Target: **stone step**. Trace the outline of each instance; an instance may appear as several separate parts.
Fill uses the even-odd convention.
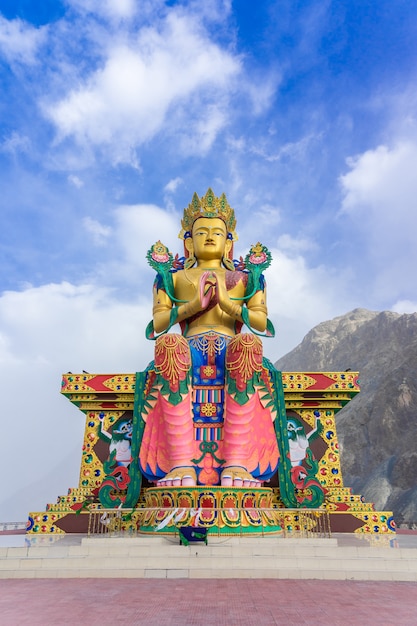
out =
[[[149,578],[251,578],[380,580],[417,581],[417,551],[412,548],[392,548],[387,545],[375,547],[368,544],[344,545],[336,538],[289,539],[276,537],[209,537],[207,546],[202,543],[193,543],[188,546],[179,545],[179,541],[172,537],[135,536],[131,537],[79,537],[66,535],[65,540],[59,539],[49,545],[44,544],[16,547],[0,547],[0,578],[50,578],[61,577],[102,578],[106,577]]]

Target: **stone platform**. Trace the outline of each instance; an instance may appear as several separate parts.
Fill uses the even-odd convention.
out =
[[[85,536],[77,535],[26,537],[1,537],[0,547],[0,578],[90,578],[237,579],[295,579],[385,581],[417,581],[417,541],[415,547],[402,547],[397,538],[378,537],[341,534],[328,538],[239,537],[223,537],[209,534],[207,546],[201,544],[179,545],[179,537],[141,536]]]

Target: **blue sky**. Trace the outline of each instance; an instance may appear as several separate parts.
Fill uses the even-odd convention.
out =
[[[201,196],[210,185],[219,196],[224,191],[237,213],[239,240],[234,249],[238,256],[259,239],[271,249],[274,261],[267,273],[270,316],[277,328],[277,338],[265,343],[265,354],[274,361],[297,345],[312,326],[357,307],[410,313],[417,310],[414,272],[417,265],[417,175],[417,8],[409,0],[262,1],[64,0],[0,0],[0,260],[0,375],[3,399],[2,441],[10,441],[12,424],[19,423],[18,454],[12,445],[2,457],[3,471],[14,476],[0,499],[0,519],[23,518],[28,509],[40,508],[77,483],[83,418],[59,393],[60,374],[67,371],[128,372],[143,369],[153,354],[143,335],[150,316],[152,273],[145,261],[146,250],[160,238],[175,252],[182,250],[177,237],[181,213],[196,190]]]

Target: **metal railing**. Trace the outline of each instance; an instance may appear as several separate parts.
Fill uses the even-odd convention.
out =
[[[26,529],[27,525],[26,521],[22,522],[1,522],[0,525],[0,531],[4,531],[21,530]]]
[[[183,507],[179,508],[144,507],[135,509],[94,509],[89,511],[88,535],[129,536],[144,534],[175,535],[179,526],[184,525],[191,525],[207,527],[209,536],[250,536],[256,535],[269,536],[276,535],[287,538],[331,538],[330,518],[327,509],[288,509],[266,508],[259,509],[235,508],[211,508],[191,509]],[[256,526],[252,528],[253,532],[245,533],[244,527],[248,526],[247,522],[243,524],[244,515],[249,513],[255,514],[259,522]],[[230,532],[225,531],[227,524],[219,524],[222,513],[236,517],[237,523],[230,527]],[[216,514],[217,523],[204,523],[204,514]],[[146,516],[146,531],[140,530]],[[189,523],[192,518],[194,523]],[[270,528],[275,526],[276,530]],[[165,520],[169,521],[164,525]]]

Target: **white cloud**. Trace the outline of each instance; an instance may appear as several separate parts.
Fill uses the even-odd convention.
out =
[[[99,246],[104,245],[110,236],[112,231],[110,227],[102,225],[98,221],[88,217],[83,218],[83,224],[86,230],[92,235],[94,243]]]
[[[417,312],[417,301],[403,300],[401,300],[396,302],[393,306],[391,310],[394,312],[404,314],[408,314],[412,313]]]
[[[263,158],[269,162],[273,162],[287,160],[299,160],[304,159],[313,142],[317,142],[321,135],[310,133],[297,141],[284,144],[277,149],[275,145],[275,140],[272,149],[271,146],[271,138],[269,137],[258,145],[253,145],[250,150],[255,154]],[[269,132],[273,136],[274,132]]]
[[[142,294],[145,299],[150,297],[154,275],[154,271],[148,265],[146,259],[147,252],[156,241],[161,240],[170,250],[174,254],[183,255],[183,244],[178,238],[180,227],[180,216],[175,212],[168,210],[164,210],[155,205],[121,205],[114,212],[111,230],[111,236],[107,238],[106,252],[101,263],[92,268],[95,276],[95,281],[101,284],[112,285],[130,298]],[[98,224],[99,229],[104,225]]]
[[[2,144],[0,144],[0,150],[7,153],[11,154],[15,156],[19,153],[29,153],[31,144],[30,140],[26,135],[22,135],[15,131],[13,131],[9,136],[5,138]]]
[[[214,43],[196,19],[171,10],[165,20],[159,23],[159,27],[142,28],[135,41],[128,43],[118,43],[108,49],[106,62],[79,87],[74,87],[65,98],[45,107],[46,113],[57,127],[60,138],[73,137],[81,144],[91,144],[97,146],[111,146],[118,162],[131,162],[131,148],[151,140],[167,122],[167,132],[178,133],[188,152],[198,153],[208,149],[219,131],[227,121],[227,97],[241,69],[240,60]]]
[[[0,51],[10,64],[16,62],[29,65],[36,63],[38,51],[40,47],[45,41],[48,28],[44,26],[37,28],[19,19],[7,20],[0,13]]]
[[[414,288],[410,283],[410,274],[417,265],[417,214],[416,210],[417,180],[415,173],[415,164],[417,160],[417,141],[409,140],[396,143],[392,148],[382,145],[347,161],[351,170],[340,178],[344,196],[341,217],[350,217],[350,228],[355,229],[360,237],[362,246],[358,258],[362,264],[367,261],[372,264],[376,276],[373,287],[377,296],[382,300],[389,297],[403,299],[414,296]]]
[[[138,8],[138,4],[136,0],[68,0],[69,4],[82,13],[91,13],[111,20],[115,20],[131,18],[137,13]],[[141,0],[141,12],[147,7],[149,11],[151,5],[151,1]],[[156,4],[156,0],[151,0]]]
[[[164,190],[164,200],[166,208],[171,212],[175,212],[175,204],[172,198],[172,196],[183,183],[183,179],[181,177],[177,177],[172,179],[165,185]]]
[[[83,181],[77,176],[75,175],[69,175],[68,177],[68,181],[75,186],[75,187],[79,189],[83,187],[84,185]]]
[[[409,218],[415,215],[415,192],[417,188],[417,179],[415,175],[415,161],[417,153],[417,144],[411,141],[398,143],[393,149],[382,145],[373,150],[369,150],[358,156],[348,159],[347,163],[351,171],[341,177],[341,181],[345,194],[342,210],[352,215],[361,215],[368,221],[378,218],[384,220],[384,227],[388,221],[399,224],[400,219]],[[378,226],[379,221],[374,226]]]
[[[3,445],[2,464],[14,477],[2,486],[0,501],[0,521],[10,517],[24,520],[29,506],[43,508],[47,502],[54,502],[57,496],[66,493],[68,487],[77,485],[74,468],[62,463],[68,452],[79,447],[80,456],[84,417],[59,394],[61,373],[69,371],[80,372],[84,369],[91,372],[132,372],[144,369],[152,357],[153,345],[144,339],[144,330],[151,314],[151,298],[141,296],[128,303],[116,300],[109,289],[100,289],[92,285],[75,286],[68,283],[44,285],[19,292],[6,292],[0,298],[0,327],[2,331],[0,346],[0,375],[4,391],[2,403],[3,418],[0,423],[0,435],[3,442],[15,441],[16,445]],[[45,475],[45,480],[31,501],[11,501],[12,496],[31,481]],[[48,474],[52,469],[61,476],[61,492],[52,491],[48,481]],[[55,489],[58,481],[54,477],[53,484]]]
[[[190,119],[190,110],[187,111],[189,104],[180,111],[180,117],[188,118],[189,126],[186,133],[180,124],[175,131],[178,135],[178,144],[182,154],[186,156],[191,155],[203,156],[207,154],[220,131],[227,124],[228,116],[226,113],[227,108],[226,103],[219,93],[218,102],[212,104],[203,102],[201,107],[196,107],[194,117]]]
[[[269,107],[274,96],[280,84],[282,78],[280,74],[276,73],[268,74],[264,74],[264,76],[254,75],[253,80],[247,83],[245,87],[251,99],[253,107],[253,113],[256,115],[262,112]]]
[[[271,246],[271,242],[276,243],[276,239],[274,233],[281,220],[281,212],[278,206],[272,204],[259,202],[259,195],[256,189],[246,193],[242,199],[239,210],[235,207],[237,218],[237,230],[240,242],[239,247],[248,248],[259,240],[266,244],[265,238],[269,243],[267,244]],[[247,215],[252,217],[244,221],[240,221],[239,216],[243,207],[245,207]],[[256,223],[256,229],[253,228]]]
[[[171,179],[166,185],[165,184],[164,191],[170,193],[174,193],[183,182],[183,180],[181,177],[177,177],[173,179]]]
[[[122,251],[122,264],[129,267],[134,275],[145,265],[146,253],[156,241],[161,240],[171,251],[175,255],[179,248],[182,254],[182,245],[178,237],[180,226],[180,220],[177,214],[167,212],[154,205],[143,205],[120,206],[115,213],[115,224],[116,238]]]
[[[285,251],[290,258],[295,254],[297,255],[306,251],[315,251],[318,247],[316,243],[312,240],[305,237],[299,237],[295,238],[288,234],[282,234],[278,239],[278,249]]]
[[[21,292],[11,291],[5,292],[0,300],[0,322],[3,334],[8,339],[0,356],[0,362],[6,364],[12,362],[23,365],[42,363],[49,364],[62,362],[62,355],[78,354],[84,362],[81,366],[86,367],[85,362],[109,360],[109,353],[123,352],[118,344],[125,336],[126,327],[132,320],[129,313],[134,305],[123,305],[113,301],[111,290],[90,285],[75,286],[69,283],[62,283],[31,287]],[[112,329],[111,322],[123,311],[119,324],[115,323]],[[105,345],[99,341],[99,335],[106,336]]]

